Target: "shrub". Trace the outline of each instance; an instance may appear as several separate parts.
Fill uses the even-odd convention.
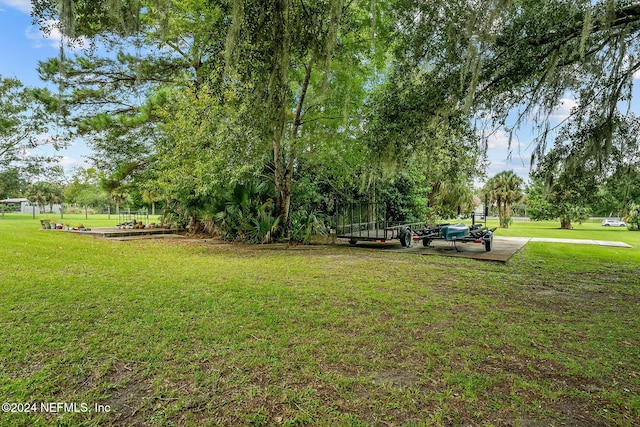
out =
[[[628,214],[625,218],[625,222],[627,223],[627,228],[632,231],[640,231],[640,206],[634,203],[630,206]]]
[[[84,207],[71,205],[72,206],[69,206],[65,207],[64,212],[66,214],[85,214],[85,209]],[[87,214],[93,215],[97,213],[95,209],[93,208],[87,208]]]
[[[328,234],[328,229],[325,223],[319,214],[314,210],[308,211],[305,209],[300,209],[293,211],[290,217],[290,241],[297,243],[308,244],[312,242],[312,238],[316,235],[324,235]]]

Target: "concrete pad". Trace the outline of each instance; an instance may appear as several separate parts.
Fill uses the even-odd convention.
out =
[[[397,242],[378,243],[360,242],[356,245],[361,247],[378,248],[385,251],[426,255],[435,255],[464,258],[505,263],[527,243],[530,241],[535,242],[581,244],[587,244],[627,248],[633,247],[623,242],[592,240],[545,238],[511,237],[494,235],[492,250],[486,253],[484,245],[472,243],[458,243],[457,246],[461,252],[457,252],[452,243],[442,240],[433,240],[430,247],[423,247],[421,242],[413,242],[412,246],[408,248],[404,248]]]
[[[486,251],[484,245],[470,242],[466,243],[461,242],[456,244],[460,252],[457,252],[452,243],[442,240],[433,240],[430,247],[424,247],[421,242],[414,241],[411,247],[407,248],[402,247],[398,241],[382,243],[360,242],[355,247],[370,248],[378,248],[385,251],[411,254],[426,255],[435,255],[464,258],[505,263],[519,250],[529,241],[529,238],[522,238],[502,237],[494,235],[492,250],[489,252]]]
[[[586,244],[604,246],[618,247],[627,248],[632,248],[634,247],[623,242],[615,241],[590,240],[584,239],[572,239],[550,238],[531,238],[530,241],[535,242],[565,243],[572,244]]]

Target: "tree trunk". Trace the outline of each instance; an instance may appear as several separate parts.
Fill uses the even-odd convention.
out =
[[[427,196],[427,207],[434,207],[435,205],[436,189],[436,185],[438,185],[434,182],[429,182],[431,189],[428,195]]]
[[[511,215],[510,205],[506,200],[504,203],[503,213],[502,226],[504,228],[509,228],[509,223],[508,219]]]
[[[285,231],[288,225],[292,190],[292,181],[296,152],[295,142],[298,137],[303,107],[310,81],[313,62],[313,58],[311,58],[306,68],[304,79],[301,86],[300,93],[294,116],[290,139],[289,149],[286,155],[286,166],[285,163],[285,155],[283,151],[282,141],[284,138],[284,123],[279,137],[274,138],[275,188],[276,186],[276,216],[281,218],[280,228]]]
[[[571,229],[571,219],[569,218],[561,218],[561,228],[564,229]]]
[[[280,218],[281,228],[285,228],[288,220],[288,212],[287,199],[290,199],[290,193],[288,196],[285,187],[285,169],[282,143],[283,137],[282,133],[274,137],[273,145],[274,155],[274,182],[276,195],[275,206],[275,215]],[[280,126],[284,129],[284,123]],[[284,121],[284,115],[282,119]]]
[[[276,0],[268,3],[273,17],[272,21],[273,27],[273,67],[270,71],[268,88],[269,92],[268,100],[269,112],[269,119],[273,125],[272,131],[274,158],[274,182],[276,195],[275,206],[276,216],[280,218],[280,226],[273,238],[277,238],[287,227],[291,194],[287,181],[287,160],[284,146],[286,141],[285,133],[286,115],[289,101],[287,88],[289,87],[289,72],[291,48],[291,41],[287,18],[287,9],[288,3],[284,0]]]

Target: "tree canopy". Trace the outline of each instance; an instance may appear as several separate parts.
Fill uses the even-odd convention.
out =
[[[387,1],[301,0],[137,1],[121,0],[35,0],[33,17],[45,27],[59,26],[69,44],[86,37],[89,47],[69,56],[62,45],[60,56],[40,64],[41,77],[58,85],[59,95],[46,98],[49,110],[62,114],[70,131],[85,138],[95,150],[94,160],[111,195],[120,185],[161,199],[187,224],[206,217],[215,222],[221,201],[234,191],[248,191],[255,212],[273,220],[268,235],[275,238],[292,229],[289,219],[292,210],[321,206],[328,214],[338,199],[384,197],[398,214],[414,204],[416,211],[449,214],[470,202],[472,182],[483,177],[486,164],[482,129],[501,127],[512,133],[527,122],[535,123],[537,147],[534,157],[548,176],[567,177],[574,164],[588,165],[590,177],[611,168],[619,154],[619,140],[631,120],[628,112],[634,73],[640,68],[637,36],[640,29],[640,7],[628,0],[549,0],[436,1],[398,0]],[[569,118],[552,129],[551,114],[568,98],[576,101]],[[256,180],[272,187],[251,199]],[[514,199],[501,204],[505,218]],[[398,190],[410,193],[402,202],[393,192]],[[557,140],[553,152],[546,158],[550,140]]]
[[[626,112],[624,101],[630,101],[634,73],[640,68],[640,46],[637,42],[640,25],[640,7],[634,2],[626,0],[554,0],[542,2],[521,0],[474,2],[461,0],[449,2],[402,2],[398,12],[400,21],[397,61],[408,69],[427,70],[436,76],[445,93],[437,98],[445,111],[462,109],[497,126],[503,126],[510,132],[529,121],[537,123],[537,159],[545,153],[548,141],[552,139],[550,115],[569,98],[575,98],[576,104],[568,121],[582,128],[598,129],[584,155],[609,154],[617,114]],[[518,117],[511,118],[515,111]]]

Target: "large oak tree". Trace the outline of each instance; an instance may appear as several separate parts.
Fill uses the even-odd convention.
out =
[[[44,78],[58,83],[68,105],[76,108],[70,123],[96,148],[95,162],[104,169],[129,162],[128,170],[137,171],[157,162],[164,174],[153,173],[175,194],[195,179],[187,197],[198,198],[215,187],[194,176],[198,171],[213,184],[237,178],[237,171],[266,163],[271,163],[276,191],[276,212],[285,226],[290,210],[294,171],[299,155],[310,147],[312,133],[317,134],[323,123],[327,132],[349,132],[358,127],[351,121],[349,111],[362,102],[363,70],[372,67],[370,30],[366,30],[372,20],[369,2],[277,0],[273,2],[251,1],[208,2],[192,0],[166,2],[98,1],[67,1],[57,3],[36,1],[36,14],[44,25],[53,17],[59,19],[59,26],[69,38],[89,37],[95,48],[72,57],[53,58],[39,68]],[[107,47],[111,53],[104,56],[97,54]],[[177,176],[170,169],[186,171]],[[190,158],[182,165],[179,158]]]

